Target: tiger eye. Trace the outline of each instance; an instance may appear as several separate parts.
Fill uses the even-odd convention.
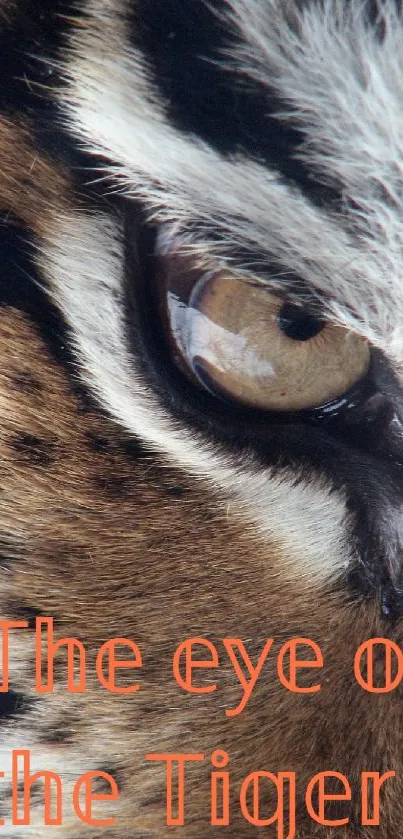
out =
[[[230,399],[256,409],[282,411],[295,411],[317,407],[347,392],[369,369],[370,351],[366,341],[351,331],[325,322],[293,303],[284,302],[261,285],[253,285],[226,271],[202,275],[193,285],[186,301],[176,294],[171,275],[167,296],[168,328],[183,367],[202,384]]]

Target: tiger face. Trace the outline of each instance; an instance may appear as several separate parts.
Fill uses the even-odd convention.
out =
[[[1,307],[0,328],[0,619],[3,623],[0,764],[0,813],[6,836],[147,837],[294,837],[400,835],[402,759],[400,755],[402,606],[402,391],[403,333],[401,139],[403,24],[398,3],[333,0],[190,0],[41,2],[3,0],[0,6],[0,201]],[[186,763],[183,811],[175,794],[169,821],[168,760],[155,755],[194,755]],[[357,652],[372,638],[385,639],[368,650],[367,668],[357,669]],[[22,799],[19,765],[24,750],[31,795]],[[74,639],[75,666],[70,673],[66,639]],[[88,797],[78,779],[93,772]],[[120,639],[120,656],[112,657],[111,639]],[[321,793],[318,774],[329,773]],[[369,794],[364,773],[374,773]],[[47,792],[45,770],[54,772]],[[278,773],[289,773],[284,790]]]

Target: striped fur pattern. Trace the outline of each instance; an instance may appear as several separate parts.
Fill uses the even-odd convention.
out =
[[[28,627],[14,630],[10,647],[10,692],[0,697],[0,837],[142,839],[277,836],[247,822],[239,811],[239,783],[252,770],[297,772],[297,838],[336,836],[335,830],[314,824],[304,805],[304,790],[315,772],[345,772],[353,788],[352,802],[332,802],[327,818],[348,820],[336,833],[344,839],[397,839],[402,826],[401,690],[377,695],[364,692],[352,678],[353,653],[366,638],[381,636],[403,644],[403,282],[403,16],[396,0],[214,0],[0,0],[0,619],[27,621]],[[182,380],[159,346],[157,314],[144,318],[153,242],[160,231],[177,241],[180,254],[211,271],[226,269],[316,311],[330,323],[362,335],[372,346],[372,390],[332,415],[283,417],[238,412]],[[224,713],[239,704],[239,681],[219,645],[222,638],[241,637],[255,663],[267,638],[275,638],[274,648],[297,636],[314,639],[323,650],[322,690],[302,699],[281,687],[270,655],[246,711],[233,719]],[[212,752],[219,747],[231,756],[231,824],[217,829],[209,821],[209,761],[191,767],[185,826],[166,828],[164,770],[144,760],[147,752]],[[64,658],[57,659],[54,693],[37,695],[34,678],[34,627],[38,616],[53,616],[56,638],[77,637],[88,650],[88,685],[82,695],[66,692]],[[31,826],[12,825],[9,782],[12,749],[29,748],[34,769],[52,769],[64,779],[63,825],[43,827],[43,788],[34,790]],[[95,674],[95,656],[101,644],[118,636],[138,643],[144,660],[140,691],[123,697],[104,690]],[[210,639],[221,652],[214,693],[191,695],[180,690],[171,673],[175,646],[190,636]],[[110,773],[119,786],[119,800],[100,804],[97,813],[117,819],[113,827],[93,828],[79,822],[71,804],[74,781],[91,769]],[[358,791],[361,771],[396,771],[397,780],[383,789],[381,829],[361,826]]]

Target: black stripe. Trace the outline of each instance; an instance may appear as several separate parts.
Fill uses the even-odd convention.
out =
[[[9,20],[1,20],[0,31],[0,113],[17,124],[21,123],[32,132],[32,143],[39,153],[45,152],[56,165],[61,164],[68,169],[78,191],[94,192],[98,196],[107,189],[104,182],[101,188],[87,189],[89,182],[95,180],[94,168],[104,165],[105,161],[88,156],[78,149],[76,141],[63,127],[54,91],[62,89],[64,83],[56,67],[62,60],[68,37],[73,27],[68,15],[74,15],[76,20],[81,17],[74,3],[66,0],[20,0],[15,11],[11,10]]]
[[[285,110],[285,103],[280,100],[275,90],[222,67],[223,51],[230,43],[230,34],[219,17],[229,6],[222,0],[214,3],[214,12],[201,0],[193,0],[185,3],[181,0],[137,0],[132,16],[131,35],[133,44],[142,50],[154,81],[166,105],[167,117],[174,126],[185,133],[196,135],[224,154],[244,153],[278,170],[284,178],[297,184],[320,204],[330,199],[333,204],[338,197],[332,190],[315,182],[310,171],[295,155],[304,138],[297,128],[276,118],[275,113]]]
[[[35,256],[37,243],[32,233],[24,226],[23,222],[8,212],[0,213],[0,257],[1,261],[0,284],[0,319],[2,315],[2,309],[12,307],[26,314],[35,325],[49,352],[58,365],[64,369],[71,384],[71,389],[77,401],[77,410],[80,414],[92,411],[103,413],[102,409],[98,406],[83,383],[79,374],[79,367],[71,347],[71,331],[61,314],[44,290],[44,281],[35,264]],[[0,558],[0,566],[5,564],[4,559]],[[7,547],[5,551],[7,557]]]
[[[1,263],[0,286],[0,307],[13,307],[29,315],[37,325],[43,338],[59,363],[65,364],[73,361],[67,348],[68,338],[65,325],[41,287],[43,280],[38,274],[34,260],[35,247],[33,237],[20,220],[15,218],[9,213],[3,213],[0,217],[0,251]]]
[[[67,35],[72,26],[67,17],[71,14],[78,14],[73,3],[67,0],[20,0],[16,10],[11,9],[9,21],[2,19],[0,29],[0,108],[4,111],[21,112],[27,116],[31,115],[36,116],[39,110],[45,112],[53,109],[51,93],[55,83],[61,84],[54,64],[66,43]]]
[[[0,694],[0,722],[10,717],[14,717],[26,711],[28,706],[27,699],[23,694],[10,690],[8,692]]]

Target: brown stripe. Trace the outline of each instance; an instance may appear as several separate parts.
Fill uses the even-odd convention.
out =
[[[42,237],[47,237],[51,232],[54,224],[55,214],[69,209],[70,186],[67,174],[61,167],[57,167],[35,148],[33,132],[28,123],[12,121],[4,116],[0,116],[0,212],[5,220],[10,216],[18,217],[31,231]]]

